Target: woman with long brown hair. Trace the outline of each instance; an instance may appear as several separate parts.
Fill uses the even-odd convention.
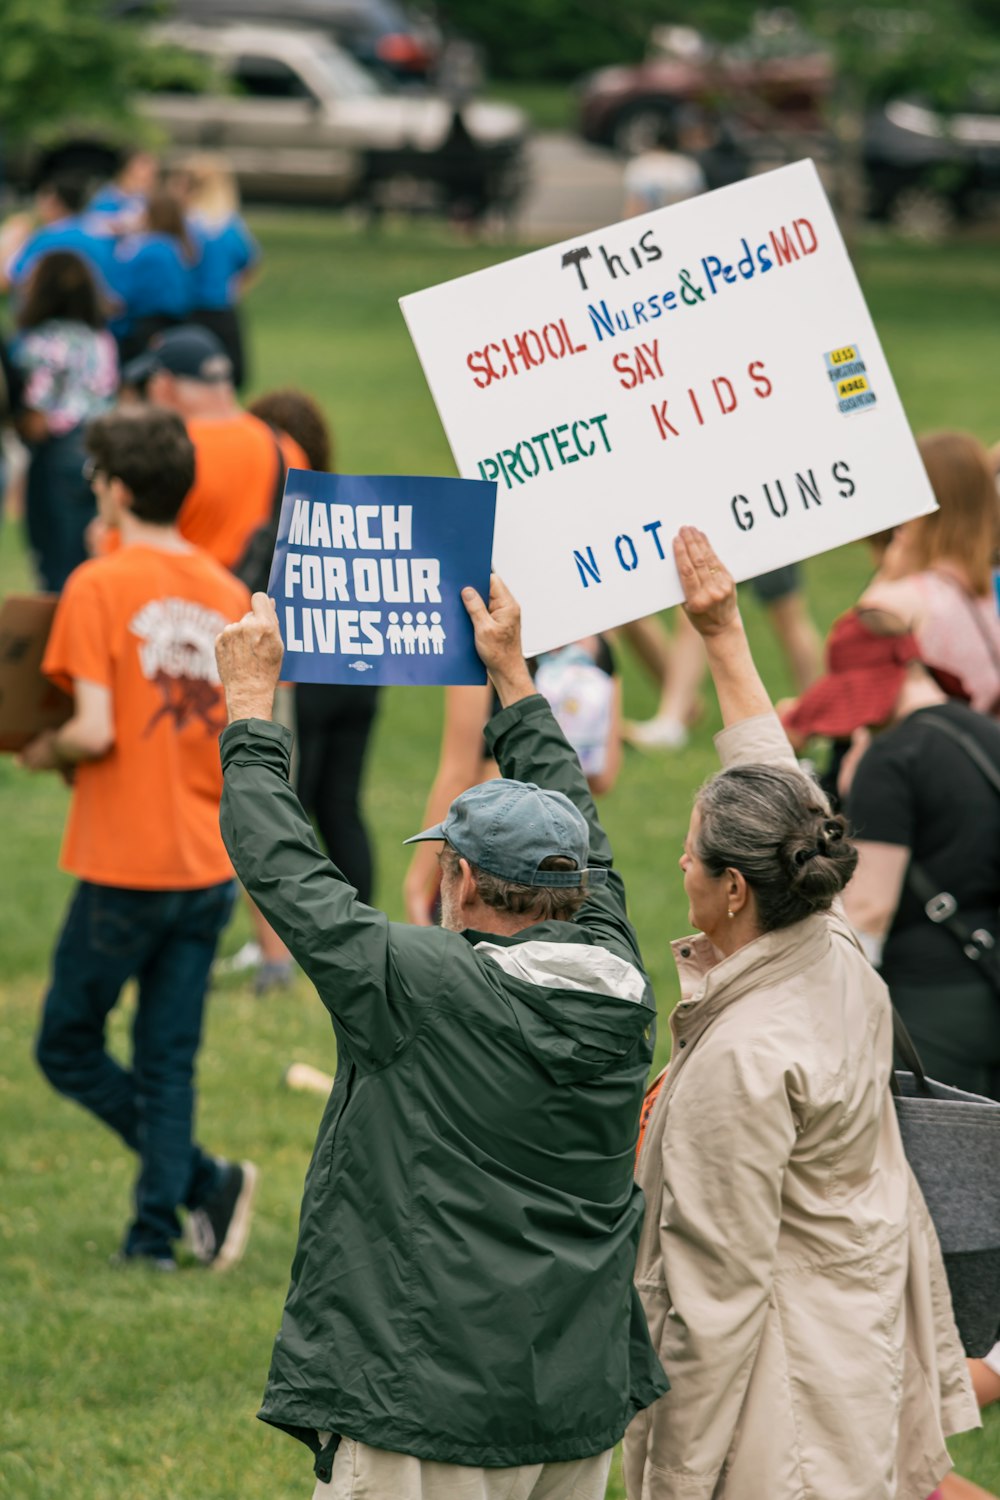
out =
[[[19,332],[11,346],[11,360],[22,386],[15,424],[29,451],[26,497],[26,530],[40,588],[59,593],[70,572],[87,557],[83,533],[96,513],[93,493],[83,475],[85,425],[109,406],[119,381],[115,342],[104,326],[104,311],[94,278],[82,257],[67,251],[53,251],[43,256],[32,271],[18,319]]]
[[[939,508],[898,527],[879,576],[860,601],[858,609],[895,617],[915,634],[924,661],[949,695],[961,698],[1000,721],[1000,616],[992,590],[992,575],[1000,544],[1000,499],[989,453],[973,435],[957,431],[942,431],[923,436],[918,444]]]
[[[194,271],[199,253],[176,198],[166,191],[158,190],[150,195],[139,232],[124,239],[117,248],[115,255],[118,271],[117,285],[126,306],[127,330],[120,339],[123,360],[127,360],[144,351],[152,335],[167,327],[188,321],[192,308]]]

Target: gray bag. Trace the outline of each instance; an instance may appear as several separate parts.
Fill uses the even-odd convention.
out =
[[[955,1321],[968,1357],[982,1357],[996,1343],[1000,1324],[1000,1103],[927,1078],[902,1020],[894,1012],[895,1048],[908,1069],[894,1074],[893,1093],[904,1149],[925,1199],[940,1242],[950,1288]]]

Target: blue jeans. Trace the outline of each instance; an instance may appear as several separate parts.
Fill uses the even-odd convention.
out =
[[[26,484],[25,511],[29,544],[41,589],[57,593],[61,591],[70,573],[86,559],[85,530],[96,514],[96,502],[89,484],[83,477],[82,469],[86,456],[83,429],[79,428],[65,435],[54,436],[31,448]]]
[[[229,881],[207,888],[184,891],[141,891],[81,882],[74,895],[54,954],[51,986],[45,1000],[36,1049],[38,1064],[55,1089],[87,1108],[114,1131],[141,1159],[135,1190],[135,1216],[124,1241],[125,1253],[166,1256],[181,1232],[177,1207],[197,1208],[220,1187],[221,1166],[193,1141],[194,1061],[200,1043],[204,998],[218,939],[231,914],[236,883]],[[132,1068],[123,1067],[105,1050],[106,1021],[126,981],[138,980],[138,999],[132,1028]]]

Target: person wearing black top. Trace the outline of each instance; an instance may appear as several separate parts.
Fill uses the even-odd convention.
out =
[[[897,866],[914,859],[929,875],[936,890],[952,894],[965,927],[985,930],[997,940],[1000,899],[1000,796],[961,744],[940,729],[941,722],[969,737],[1000,772],[1000,724],[941,694],[941,701],[914,710],[871,744],[858,765],[847,800],[847,812],[863,845],[879,845],[895,854]],[[895,890],[897,903],[891,917],[880,966],[895,1003],[915,1041],[927,1072],[940,1081],[1000,1100],[1000,993],[965,955],[953,934],[928,918],[922,902],[905,878],[905,870],[883,893],[884,908]]]
[[[857,841],[860,865],[844,896],[845,909],[872,961],[878,965],[929,1075],[941,1082],[1000,1099],[1000,993],[994,981],[968,956],[952,930],[926,915],[926,895],[913,890],[911,864],[924,871],[935,892],[950,893],[963,927],[1000,938],[1000,793],[977,762],[977,754],[1000,773],[1000,724],[947,696],[922,664],[914,634],[851,610],[834,624],[827,644],[828,672],[783,717],[795,744],[817,734],[854,741],[841,766],[839,791]]]

